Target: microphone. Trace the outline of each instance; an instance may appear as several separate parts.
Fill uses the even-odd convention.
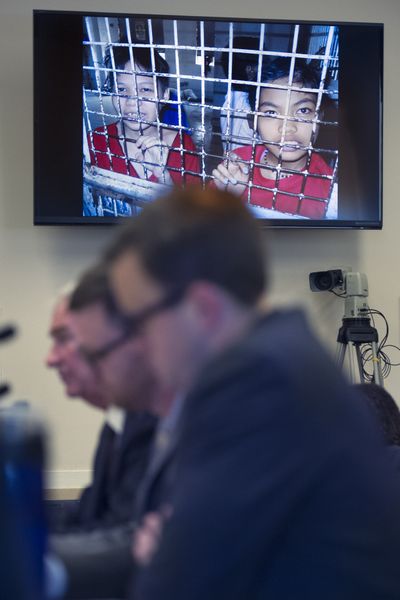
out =
[[[3,327],[0,330],[0,341],[3,341],[8,339],[14,337],[16,333],[16,329],[13,325],[8,325]]]
[[[9,392],[11,389],[10,385],[6,384],[8,383],[2,383],[4,384],[0,384],[0,397],[5,394]]]
[[[15,336],[16,332],[16,328],[12,325],[7,325],[1,328],[0,329],[0,342],[4,341],[11,338]],[[3,382],[4,383],[0,383],[0,398],[11,390],[11,386],[7,383]]]

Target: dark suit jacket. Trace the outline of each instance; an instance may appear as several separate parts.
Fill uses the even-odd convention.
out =
[[[157,429],[153,437],[153,444],[146,472],[136,497],[135,512],[136,521],[139,522],[144,515],[149,512],[158,510],[163,504],[168,503],[168,499],[175,479],[175,463],[174,459],[178,441],[181,415],[182,415],[182,398],[176,398],[169,415],[160,421]]]
[[[245,339],[216,358],[204,369],[186,401],[176,453],[176,478],[170,498],[174,513],[165,526],[159,549],[150,567],[142,571],[135,589],[135,600],[256,600],[398,600],[400,596],[400,489],[378,431],[361,401],[356,398],[309,329],[300,312],[276,312],[261,320]]]
[[[102,427],[94,461],[92,483],[83,492],[77,505],[63,515],[59,522],[54,525],[53,531],[59,533],[77,531],[86,531],[115,526],[132,520],[136,495],[147,466],[156,419],[147,413],[127,413],[122,433],[117,435],[107,423]]]
[[[147,467],[156,419],[147,413],[140,414],[128,413],[125,422],[122,434],[116,437],[109,425],[105,424],[101,432],[94,463],[93,482],[83,493],[76,510],[65,516],[57,531],[50,536],[49,546],[61,559],[66,567],[68,575],[68,586],[66,598],[124,598],[133,568],[131,549],[134,524],[134,507],[136,503],[136,496]]]

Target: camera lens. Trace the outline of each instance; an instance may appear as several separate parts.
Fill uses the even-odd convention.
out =
[[[332,270],[317,272],[310,273],[309,277],[310,287],[312,291],[329,291],[343,283],[343,274],[341,270],[337,269],[336,270]]]

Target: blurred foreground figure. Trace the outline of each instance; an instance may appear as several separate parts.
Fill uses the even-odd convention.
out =
[[[47,366],[55,369],[64,385],[66,394],[72,398],[79,397],[90,405],[106,411],[106,419],[100,435],[93,467],[93,481],[83,492],[77,504],[65,510],[52,525],[52,529],[57,532],[88,531],[120,524],[132,519],[132,509],[137,488],[146,466],[155,420],[149,415],[139,411],[128,414],[111,409],[114,404],[118,404],[114,391],[100,378],[98,365],[90,362],[82,353],[79,346],[82,324],[78,314],[69,310],[70,294],[60,297],[53,312],[50,327],[51,345],[46,358]],[[95,271],[80,282],[75,294],[84,287],[81,295],[88,298],[87,303],[95,306],[100,312],[106,303],[107,291],[106,278]],[[135,387],[140,387],[144,370],[139,356],[138,365],[134,364],[135,350],[127,346],[128,356],[131,360],[130,371],[130,381],[120,377],[120,386],[125,392],[125,396],[134,396],[135,379],[140,381]],[[117,336],[119,331],[118,325],[104,307],[104,328],[109,337]],[[96,320],[97,315],[87,309],[83,319],[86,327],[97,327],[100,336],[103,332]],[[118,403],[123,410],[127,408],[123,401]],[[146,397],[147,389],[143,385],[142,394]]]
[[[53,525],[49,546],[62,559],[68,574],[67,598],[117,598],[124,596],[134,564],[130,553],[132,532],[134,528],[134,509],[137,493],[147,466],[156,420],[147,410],[157,392],[153,376],[141,351],[140,342],[121,337],[121,325],[110,295],[106,273],[102,269],[94,268],[83,274],[71,295],[60,299],[54,311],[50,332],[53,341],[47,357],[47,365],[56,369],[65,386],[66,393],[71,397],[80,397],[88,403],[106,411],[106,420],[101,432],[94,462],[92,483],[83,492],[76,507],[63,513],[57,523]]]
[[[389,456],[396,466],[398,471],[400,471],[400,411],[394,399],[384,387],[374,383],[362,383],[354,385],[360,391],[370,407],[375,417],[377,418],[384,436],[384,440],[388,447]]]
[[[136,600],[242,600],[246,599],[301,600],[397,600],[400,596],[400,490],[374,422],[313,335],[300,310],[259,311],[258,307],[267,282],[261,231],[239,198],[215,189],[192,190],[176,191],[144,208],[110,248],[107,258],[114,295],[126,320],[126,332],[140,337],[159,379],[180,393],[184,402],[175,431],[174,455],[158,478],[173,476],[167,500],[168,514],[160,512],[157,524],[153,513],[148,533],[154,547],[146,555],[132,598]]]

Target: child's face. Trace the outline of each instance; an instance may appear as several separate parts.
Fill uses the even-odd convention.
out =
[[[158,106],[155,100],[157,94],[154,83],[154,78],[150,75],[137,75],[133,73],[121,73],[116,76],[118,97],[113,96],[113,103],[116,110],[121,116],[124,124],[125,130],[134,133],[142,132],[144,134],[149,133],[149,129],[154,127],[156,123],[158,112]],[[130,60],[123,68],[127,71],[133,71]],[[142,70],[138,65],[137,70]],[[153,101],[145,99],[153,99]]]
[[[303,169],[306,158],[308,147],[313,137],[313,125],[312,121],[316,116],[316,94],[310,92],[290,91],[288,111],[285,110],[288,99],[288,93],[287,89],[260,88],[259,109],[266,116],[258,117],[257,132],[270,153],[268,161],[273,164],[278,164],[280,155],[282,165],[295,169],[299,167]],[[282,85],[288,85],[288,78],[281,78],[272,83]]]

